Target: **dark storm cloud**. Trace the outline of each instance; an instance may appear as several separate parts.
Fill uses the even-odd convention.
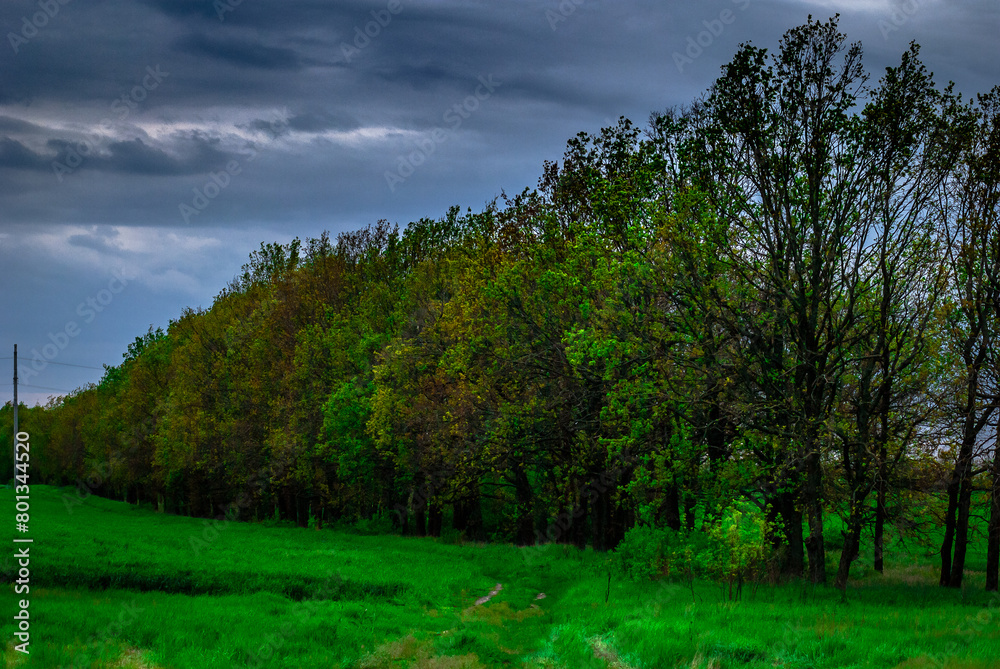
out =
[[[31,170],[47,169],[49,163],[41,156],[29,149],[20,142],[4,136],[0,141],[0,168]]]
[[[167,15],[178,18],[196,18],[219,22],[219,12],[214,6],[214,1],[210,0],[145,0],[144,4],[153,7]]]
[[[68,237],[66,242],[71,246],[95,250],[104,253],[113,252],[113,246],[109,242],[114,239],[120,237],[120,232],[112,228],[102,227],[97,227],[85,234],[75,234]]]
[[[219,150],[213,143],[200,138],[191,137],[185,142],[189,149],[188,155],[182,156],[169,155],[166,151],[147,145],[140,139],[112,143],[109,147],[109,155],[94,161],[96,169],[143,175],[179,175],[203,173],[209,170],[217,168],[233,158],[233,154]]]
[[[204,26],[222,24],[253,27],[265,29],[286,29],[293,26],[299,27],[313,25],[318,20],[335,16],[345,16],[353,12],[365,12],[365,3],[354,0],[341,0],[335,3],[324,0],[296,0],[294,4],[286,2],[255,2],[251,0],[222,0],[221,4],[213,0],[138,0],[138,2],[191,26]]]
[[[288,122],[289,128],[304,132],[321,132],[327,130],[347,130],[359,127],[358,119],[345,114],[325,112],[305,112],[291,117]]]
[[[102,148],[66,139],[49,139],[45,145],[51,152],[47,154],[35,152],[19,142],[8,137],[0,138],[0,167],[47,172],[55,175],[54,165],[58,164],[73,171],[81,169],[149,176],[172,176],[204,173],[217,168],[235,157],[234,153],[219,150],[215,141],[198,135],[191,135],[180,139],[174,146],[184,152],[179,155],[169,153],[163,149],[151,146],[138,138],[126,141],[115,141]]]
[[[265,46],[250,38],[226,37],[219,37],[201,34],[187,36],[177,41],[175,48],[197,57],[203,56],[225,62],[240,68],[257,68],[271,70],[299,70],[303,65],[299,56],[294,50],[288,48]]]
[[[154,179],[209,173],[251,140],[226,136],[226,124],[275,138],[359,130],[353,143],[274,147],[265,151],[351,185],[347,192],[379,192],[385,170],[420,137],[405,134],[427,132],[442,125],[445,113],[475,91],[479,76],[494,76],[503,86],[441,149],[424,176],[454,160],[471,159],[473,143],[489,142],[492,160],[458,173],[483,173],[517,162],[518,169],[496,179],[505,188],[516,171],[523,186],[533,183],[543,159],[557,158],[567,138],[624,114],[641,123],[651,111],[691,101],[709,86],[740,41],[750,40],[773,49],[781,32],[812,14],[822,16],[843,10],[842,26],[851,38],[863,38],[873,61],[890,65],[906,45],[896,37],[928,23],[947,28],[929,1],[886,38],[877,23],[892,7],[851,12],[851,3],[736,0],[667,5],[641,0],[620,3],[536,1],[504,4],[460,1],[286,2],[251,0],[223,5],[210,0],[109,0],[64,5],[59,15],[0,70],[0,90],[22,101],[0,120],[0,133],[7,136],[0,158],[9,169],[46,170],[50,161],[65,157],[80,137],[29,119],[33,109],[60,108],[64,122],[78,121],[82,136],[155,64],[170,74],[99,147],[80,169],[148,178],[131,186],[158,194],[165,188]],[[130,124],[185,124],[192,122],[215,142],[193,149],[174,133],[151,140]],[[290,204],[275,187],[275,210],[327,211],[321,192]],[[681,69],[675,61],[728,9],[734,16],[718,34],[713,33]],[[981,23],[958,13],[949,16],[972,44],[988,42]],[[117,188],[111,182],[92,185],[81,207],[100,209]],[[36,5],[19,0],[1,10],[9,28]],[[945,47],[961,44],[938,31],[927,35],[939,44],[947,66],[956,67]],[[964,55],[970,72],[991,70],[990,61]],[[153,214],[147,222],[170,224],[173,216]],[[464,199],[462,181],[451,181],[454,197]],[[279,185],[287,172],[271,175]],[[28,134],[46,142],[27,142]]]
[[[340,111],[320,110],[318,111],[305,111],[294,114],[285,119],[275,120],[256,119],[245,126],[249,129],[276,137],[291,132],[297,132],[314,134],[332,130],[341,131],[353,130],[361,126],[358,119],[352,115]]]
[[[36,133],[40,131],[41,127],[29,122],[14,118],[0,115],[0,132],[7,133],[13,132],[20,133]]]

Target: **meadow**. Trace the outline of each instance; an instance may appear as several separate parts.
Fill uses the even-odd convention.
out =
[[[973,553],[964,590],[939,588],[931,548],[895,543],[882,576],[859,561],[845,599],[836,589],[797,582],[744,587],[741,599],[732,602],[725,588],[705,580],[631,581],[615,569],[611,555],[556,545],[524,548],[465,543],[455,534],[436,539],[389,536],[375,526],[316,530],[275,523],[237,523],[158,514],[152,510],[92,496],[74,505],[75,490],[33,485],[31,492],[30,656],[15,652],[13,615],[22,596],[13,594],[15,563],[8,549],[0,560],[4,594],[0,624],[6,667],[230,668],[273,667],[387,669],[391,667],[474,669],[485,667],[577,668],[746,667],[844,668],[1000,668],[1000,598],[983,592],[984,556]],[[14,490],[0,487],[0,506],[13,516]],[[832,571],[839,556],[834,550],[829,557]]]

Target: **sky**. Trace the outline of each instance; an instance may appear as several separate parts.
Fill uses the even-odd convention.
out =
[[[688,2],[569,0],[4,0],[0,5],[0,361],[0,404],[12,399],[12,350],[18,344],[21,401],[31,406],[101,379],[103,364],[118,365],[129,343],[152,327],[166,327],[186,308],[207,308],[258,245],[357,229],[384,219],[401,227],[422,217],[439,218],[452,206],[479,210],[496,197],[536,186],[544,160],[560,160],[568,140],[580,132],[595,132],[623,116],[645,126],[650,113],[690,103],[707,90],[742,42],[775,50],[783,33],[812,17],[824,20],[837,13],[849,42],[861,41],[873,83],[915,40],[936,80],[971,96],[1000,84],[1000,9],[994,0],[719,0]]]

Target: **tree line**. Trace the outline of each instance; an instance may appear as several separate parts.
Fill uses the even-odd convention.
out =
[[[559,541],[608,551],[635,525],[704,528],[735,500],[750,501],[766,516],[783,573],[826,582],[830,515],[841,518],[834,581],[842,589],[865,544],[878,571],[893,533],[925,531],[940,538],[941,585],[960,588],[977,517],[987,518],[987,588],[996,590],[1000,557],[1000,460],[997,456],[1000,297],[1000,87],[970,100],[933,82],[914,43],[876,83],[863,68],[861,46],[848,43],[836,23],[812,21],[787,32],[775,52],[743,44],[705,95],[687,107],[653,114],[643,129],[628,121],[571,139],[561,162],[546,162],[537,187],[499,198],[478,212],[458,210],[399,229],[384,222],[337,236],[261,246],[208,310],[187,310],[164,330],[151,328],[99,382],[27,413],[41,478],[169,511],[209,517],[227,509],[246,519],[277,517],[305,524],[389,517],[400,532],[438,536],[446,521],[473,540]]]

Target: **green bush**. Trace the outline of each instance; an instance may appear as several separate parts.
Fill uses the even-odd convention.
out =
[[[745,502],[738,502],[723,511],[721,518],[707,529],[707,534],[711,541],[711,555],[706,564],[708,575],[728,585],[730,599],[737,597],[744,582],[759,581],[769,573],[773,556],[773,550],[770,538],[772,531],[764,513],[755,505]]]
[[[665,567],[671,530],[638,525],[628,531],[623,540],[614,551],[612,561],[619,572],[636,581],[653,578],[663,573]]]
[[[718,519],[705,525],[704,531],[686,532],[640,525],[629,530],[620,545],[614,550],[613,563],[619,572],[636,581],[664,576],[679,575],[684,578],[707,577],[730,586],[730,596],[738,595],[742,583],[759,580],[769,573],[773,556],[769,527],[765,515],[753,504],[742,502],[726,508]]]
[[[684,579],[705,575],[713,558],[710,538],[702,532],[689,532],[639,525],[628,531],[624,539],[614,551],[613,562],[619,571],[635,581],[665,576],[681,575]]]

